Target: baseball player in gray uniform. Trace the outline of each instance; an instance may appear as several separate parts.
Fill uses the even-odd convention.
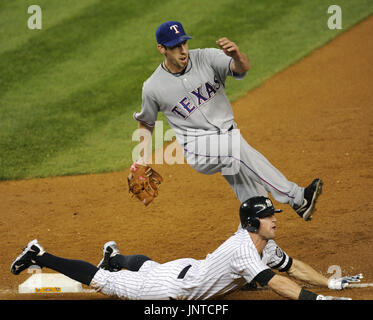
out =
[[[351,282],[359,282],[363,275],[350,276],[337,279],[328,279],[303,262],[293,259],[278,246],[274,240],[276,232],[276,218],[274,213],[282,211],[274,209],[271,199],[263,197],[254,197],[241,204],[240,211],[241,228],[203,260],[184,258],[161,264],[143,255],[121,255],[114,240],[104,244],[103,258],[97,267],[85,261],[61,258],[46,252],[36,239],[30,242],[19,256],[13,262],[10,269],[13,274],[18,274],[33,264],[53,269],[75,280],[90,286],[104,294],[124,299],[143,300],[155,300],[174,299],[199,300],[212,299],[229,293],[242,287],[247,283],[254,281],[258,282],[263,286],[267,285],[280,295],[290,299],[305,299],[316,300],[347,299],[320,295],[304,289],[287,277],[276,273],[271,269],[276,269],[280,272],[286,272],[290,276],[317,286],[338,290],[344,289]]]
[[[303,188],[290,181],[261,154],[250,146],[241,135],[234,120],[232,108],[225,92],[225,83],[227,76],[232,76],[236,79],[243,79],[250,67],[248,57],[240,51],[235,43],[226,38],[218,39],[217,44],[221,49],[213,48],[189,50],[187,40],[192,38],[185,33],[182,23],[175,21],[169,21],[160,25],[156,32],[159,52],[164,56],[164,60],[150,77],[144,82],[142,92],[142,107],[140,112],[135,112],[133,118],[139,122],[139,128],[149,133],[143,137],[150,140],[158,112],[163,112],[174,131],[178,142],[184,150],[185,160],[198,172],[208,174],[221,173],[231,186],[241,203],[254,196],[268,196],[269,192],[277,202],[287,203],[306,221],[311,219],[317,198],[321,192],[322,184],[321,179],[315,179],[308,187]],[[146,164],[148,160],[142,156],[136,162],[140,164]]]

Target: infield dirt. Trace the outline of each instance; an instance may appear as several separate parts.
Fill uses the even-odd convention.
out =
[[[331,266],[339,266],[343,275],[363,273],[365,282],[373,282],[373,165],[373,40],[373,16],[274,77],[233,104],[236,121],[242,134],[251,145],[264,155],[291,180],[305,188],[316,176],[324,180],[323,192],[317,204],[317,210],[311,222],[302,221],[288,206],[276,203],[285,213],[278,215],[278,230],[277,243],[291,256],[307,263],[328,277],[333,274],[327,272]],[[106,174],[85,175],[18,181],[0,182],[1,247],[0,254],[0,299],[111,299],[98,293],[70,294],[33,294],[21,295],[17,293],[18,285],[31,275],[26,272],[16,277],[9,272],[10,264],[27,242],[36,237],[47,251],[62,257],[86,260],[96,265],[102,257],[102,246],[106,241],[115,240],[124,254],[142,253],[162,262],[184,257],[201,259],[214,250],[236,230],[239,224],[238,213],[239,203],[230,187],[221,175],[201,175],[187,165],[164,165],[153,166],[164,178],[159,197],[146,208],[138,201],[129,197],[126,177],[130,170]],[[373,288],[351,289],[339,292],[313,287],[309,290],[322,294],[373,300]],[[255,300],[284,299],[269,290],[234,292],[224,299],[244,299]]]

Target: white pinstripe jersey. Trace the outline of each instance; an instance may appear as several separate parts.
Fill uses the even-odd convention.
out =
[[[121,298],[136,299],[180,299],[196,299],[200,300],[214,298],[240,288],[247,282],[251,282],[256,276],[264,270],[272,268],[282,271],[288,268],[292,260],[285,252],[281,250],[273,240],[269,240],[260,257],[247,230],[239,228],[237,232],[233,235],[212,253],[207,255],[205,259],[199,260],[188,258],[176,260],[162,264],[152,261],[145,262],[138,272],[125,271],[115,272],[109,272],[101,269],[96,274],[91,285],[106,294],[115,295]],[[180,272],[186,265],[192,265],[183,279],[177,279]]]

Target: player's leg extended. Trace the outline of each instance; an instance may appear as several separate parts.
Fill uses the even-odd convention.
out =
[[[122,269],[126,269],[132,271],[138,271],[146,261],[151,260],[150,258],[144,255],[122,255],[119,250],[115,241],[110,241],[105,244],[103,250],[103,257],[97,267],[103,269],[108,270],[113,272],[118,271]]]
[[[37,265],[41,267],[46,267],[61,273],[71,278],[72,279],[84,284],[89,285],[96,273],[99,269],[95,266],[87,262],[80,260],[75,260],[67,259],[55,256],[46,252],[36,239],[29,242],[23,251],[13,262],[10,270],[13,274],[17,275],[32,265]]]
[[[267,192],[271,194],[276,201],[289,204],[305,220],[309,220],[312,215],[316,200],[321,191],[322,180],[316,179],[305,189],[290,181],[260,153],[249,145],[240,134],[238,130],[233,130],[226,134],[219,134],[202,137],[197,138],[196,142],[189,143],[184,147],[185,155],[188,163],[199,172],[206,174],[213,174],[220,171],[230,185],[233,189],[238,199],[242,202],[253,196],[267,196]]]
[[[295,183],[289,180],[276,168],[260,153],[249,145],[241,135],[240,138],[240,147],[239,158],[237,158],[237,153],[233,152],[231,157],[224,160],[229,163],[232,159],[240,164],[240,169],[236,176],[231,177],[224,175],[229,183],[234,184],[233,188],[240,200],[244,198],[245,192],[250,196],[257,191],[259,195],[263,195],[260,189],[252,186],[253,183],[248,183],[251,179],[255,184],[259,184],[268,192],[273,196],[275,200],[284,203],[288,203],[297,213],[301,217],[306,221],[311,219],[315,206],[316,200],[321,192],[322,184],[321,179],[314,179],[312,183],[305,188],[300,187]]]
[[[246,175],[238,173],[236,174],[222,174],[228,183],[232,188],[236,196],[239,200],[242,203],[248,199],[253,197],[260,196],[268,197],[268,193],[261,184],[256,182]]]
[[[239,171],[232,178],[229,174],[223,174],[229,183],[238,183],[233,188],[241,201],[244,201],[248,198],[258,195],[263,195],[263,189],[272,195],[275,200],[282,203],[288,203],[291,207],[302,204],[304,189],[300,187],[295,183],[290,181],[276,168],[260,153],[249,145],[244,138],[240,135],[240,149],[239,156],[233,153],[231,158],[226,158],[222,161],[227,162],[231,161],[235,162],[239,162]],[[249,195],[244,200],[245,194]],[[255,195],[256,192],[260,193]],[[255,186],[260,185],[261,187]]]
[[[191,166],[199,172],[206,174],[212,174],[221,172],[233,189],[238,199],[242,202],[251,197],[262,195],[267,196],[266,192],[270,192],[276,200],[282,203],[288,203],[292,206],[297,204],[301,204],[303,200],[303,189],[299,187],[294,183],[287,180],[283,174],[273,166],[264,156],[254,149],[243,139],[238,130],[233,130],[226,134],[217,134],[199,137],[193,142],[189,143],[184,147],[186,159]]]
[[[74,260],[58,257],[46,252],[36,239],[29,242],[23,251],[13,262],[10,270],[13,274],[17,275],[32,265],[36,265],[49,268],[65,275],[74,280],[92,287],[104,294],[121,298],[130,299],[136,299],[142,287],[143,279],[139,272],[125,271],[111,272],[97,267],[87,262],[80,260]],[[141,269],[146,269],[144,265],[158,264],[148,259],[148,263],[142,263]],[[140,260],[134,259],[138,262]]]

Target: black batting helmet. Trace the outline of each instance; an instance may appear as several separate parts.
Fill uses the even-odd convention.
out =
[[[272,215],[275,213],[282,212],[282,210],[274,208],[271,200],[263,196],[257,196],[259,197],[254,197],[247,200],[241,204],[240,209],[240,219],[242,227],[247,230],[251,232],[257,232],[259,229],[260,223],[259,219],[267,217]]]

